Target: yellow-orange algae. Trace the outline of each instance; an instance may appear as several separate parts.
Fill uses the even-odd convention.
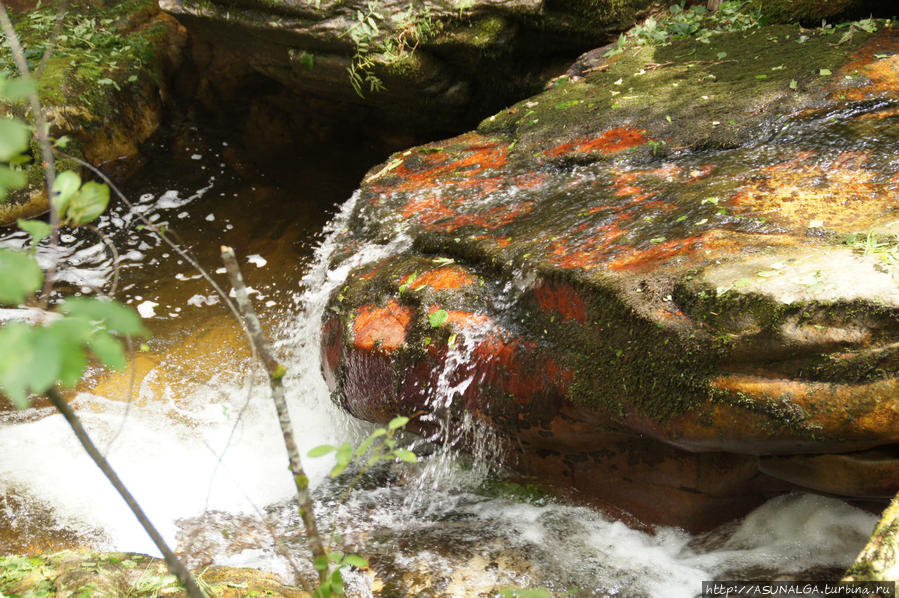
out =
[[[372,305],[366,305],[359,308],[353,321],[354,345],[357,349],[371,350],[377,347],[386,351],[391,351],[397,349],[403,344],[414,312],[410,307],[401,305],[391,298],[386,307],[376,307]]]
[[[471,284],[477,281],[477,278],[469,272],[458,266],[453,265],[439,268],[427,271],[418,276],[409,287],[414,290],[427,286],[435,290],[445,290],[450,289],[455,290]]]
[[[649,141],[645,134],[645,130],[628,127],[615,127],[594,138],[584,137],[578,138],[566,143],[558,145],[544,152],[545,156],[555,157],[574,152],[584,153],[597,152],[604,154],[610,154],[641,145]]]
[[[839,232],[853,232],[869,228],[895,209],[899,198],[894,190],[874,182],[875,173],[865,168],[867,156],[864,152],[844,152],[832,160],[817,160],[813,152],[804,152],[792,160],[771,166],[763,171],[760,180],[744,185],[730,200],[739,215],[767,218],[794,228],[805,229],[814,221],[820,221],[824,228]]]
[[[842,96],[851,100],[861,100],[876,97],[899,97],[899,30],[892,28],[883,28],[864,44],[852,53],[850,61],[841,67],[837,73],[842,76],[835,80],[840,81],[843,77],[861,75],[869,80],[859,87],[845,88],[841,86],[834,89],[833,95]]]

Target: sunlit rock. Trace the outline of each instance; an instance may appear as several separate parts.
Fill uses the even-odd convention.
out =
[[[435,418],[471,413],[501,433],[520,470],[573,486],[589,496],[653,521],[699,528],[744,512],[767,496],[797,487],[867,499],[887,497],[898,489],[892,445],[899,440],[899,165],[895,158],[899,110],[899,36],[889,27],[836,44],[826,32],[773,26],[711,37],[708,45],[682,39],[664,47],[631,48],[483,121],[476,131],[395,154],[368,173],[344,241],[348,248],[408,235],[408,249],[387,259],[358,268],[333,295],[323,326],[323,369],[339,403],[359,417],[384,422],[397,413],[420,414],[414,423],[424,432],[435,430]]]

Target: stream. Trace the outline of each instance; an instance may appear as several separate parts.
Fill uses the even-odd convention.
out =
[[[293,582],[293,560],[306,576],[311,574],[278,425],[263,372],[251,361],[240,329],[202,279],[165,246],[137,224],[138,213],[174,232],[226,289],[228,283],[218,260],[219,244],[235,246],[254,301],[288,371],[285,380],[301,453],[323,443],[361,442],[372,427],[341,412],[331,402],[319,365],[319,327],[327,296],[355,266],[389,255],[391,244],[363,248],[336,271],[326,270],[335,232],[346,226],[355,198],[351,193],[366,168],[381,158],[344,147],[302,156],[282,171],[261,172],[241,161],[237,143],[218,131],[186,129],[159,141],[153,155],[125,187],[135,209],[115,202],[98,223],[120,254],[117,298],[137,308],[154,335],[134,356],[132,369],[113,373],[94,367],[71,397],[87,428],[161,532],[195,568],[213,564],[262,568]],[[333,459],[305,459],[323,529],[340,533],[342,547],[369,558],[371,569],[348,574],[348,591],[355,596],[494,596],[502,586],[545,587],[563,596],[698,596],[702,579],[834,579],[853,560],[873,528],[877,516],[835,499],[798,493],[775,498],[742,519],[700,536],[665,526],[651,529],[545,493],[540,487],[505,470],[495,441],[473,425],[444,439],[403,439],[421,458],[417,465],[398,464],[374,468],[343,498],[351,477],[328,478]],[[131,514],[79,446],[61,416],[40,400],[20,413],[0,404],[0,541],[5,553],[48,551],[74,547],[156,553]],[[63,234],[65,267],[59,285],[68,292],[109,289],[114,277],[114,259],[94,233]],[[25,234],[4,230],[0,245],[24,246]],[[453,447],[462,435],[477,439],[470,457]],[[455,389],[446,384],[435,389],[434,401],[451,401]],[[464,342],[454,360],[465,360]],[[272,533],[282,539],[277,550]]]

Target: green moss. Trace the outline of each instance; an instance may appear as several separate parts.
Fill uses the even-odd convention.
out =
[[[843,45],[834,45],[832,37],[821,32],[803,33],[795,26],[786,25],[714,35],[706,45],[690,39],[676,40],[665,46],[632,47],[610,62],[608,68],[588,74],[583,80],[559,85],[482,122],[478,129],[482,133],[503,133],[516,142],[515,153],[527,159],[550,138],[562,140],[591,135],[627,123],[637,123],[650,137],[664,142],[668,148],[719,149],[736,147],[746,139],[754,138],[782,114],[790,114],[823,103],[833,77],[820,75],[821,68],[835,72],[852,50],[871,36],[859,31]],[[568,107],[557,111],[559,105]]]

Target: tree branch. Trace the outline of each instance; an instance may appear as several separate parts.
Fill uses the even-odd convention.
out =
[[[52,387],[45,393],[56,408],[64,416],[84,449],[107,478],[126,503],[161,553],[170,571],[185,588],[190,598],[207,598],[193,577],[180,560],[175,556],[162,537],[147,517],[140,506],[122,482],[107,460],[99,451],[83,427],[77,415],[61,395],[56,387]]]
[[[289,468],[293,476],[299,501],[299,513],[303,521],[315,560],[323,560],[327,563],[327,552],[323,541],[317,528],[309,486],[309,481],[302,467],[284,394],[282,380],[286,370],[285,366],[279,363],[273,354],[271,344],[263,332],[258,318],[249,299],[246,287],[232,248],[225,246],[221,246],[221,255],[235,291],[237,304],[243,318],[252,341],[267,371],[272,391],[272,396],[277,412],[285,446],[288,452]],[[327,568],[319,571],[322,584],[327,580]]]

